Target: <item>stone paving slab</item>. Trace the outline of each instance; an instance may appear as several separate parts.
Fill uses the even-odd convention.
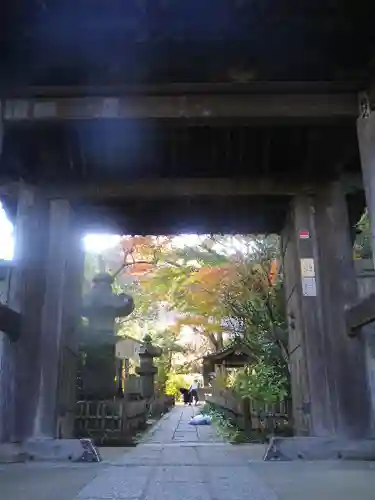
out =
[[[168,447],[163,450],[161,457],[161,464],[170,465],[196,465],[200,464],[196,448],[192,447]]]
[[[262,460],[262,455],[259,454],[259,449],[255,454],[251,446],[247,447],[226,445],[222,447],[219,452],[215,452],[213,448],[209,445],[206,446],[198,447],[197,450],[198,457],[200,462],[212,466],[224,466],[228,464],[231,466],[237,466],[242,465],[245,463],[249,463],[256,456],[258,460]]]
[[[279,500],[337,500],[375,500],[375,463],[367,462],[328,461],[320,462],[302,462],[253,462],[250,469],[271,488],[277,492]]]
[[[206,484],[202,483],[192,483],[188,484],[180,483],[167,483],[163,482],[162,484],[153,485],[147,492],[143,500],[212,500],[210,493]]]
[[[106,468],[99,464],[63,464],[34,463],[30,464],[8,464],[0,467],[0,500],[72,500],[77,494],[88,482],[92,480]]]
[[[196,432],[194,433],[177,431],[174,433],[173,440],[174,441],[179,441],[186,442],[187,440],[190,442],[197,442],[200,440],[199,437]]]
[[[141,497],[144,492],[153,472],[153,468],[148,466],[139,466],[135,467],[114,467],[109,469],[91,482],[79,493],[77,500],[106,499],[120,499],[137,499]]]
[[[244,500],[248,498],[252,500],[277,500],[276,494],[266,486],[264,482],[253,473],[248,465],[232,466],[217,466],[208,468],[208,472],[211,495],[216,500]]]
[[[174,465],[167,465],[158,467],[154,479],[156,483],[168,482],[177,483],[199,483],[206,482],[207,479],[205,473],[201,466],[190,465],[186,465],[182,467]]]

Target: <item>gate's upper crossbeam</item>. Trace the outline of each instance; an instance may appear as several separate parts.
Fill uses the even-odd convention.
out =
[[[108,119],[196,119],[204,120],[221,119],[314,119],[355,118],[358,114],[357,98],[356,93],[339,93],[335,94],[325,93],[292,94],[278,93],[267,94],[263,93],[238,95],[240,94],[219,95],[203,94],[193,95],[189,94],[173,95],[140,95],[108,97],[60,97],[20,98],[8,99],[3,102],[4,109],[3,116],[6,121],[39,120],[74,120],[107,118]]]

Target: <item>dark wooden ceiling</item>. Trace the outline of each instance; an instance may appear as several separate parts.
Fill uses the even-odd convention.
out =
[[[304,184],[313,190],[312,186],[340,174],[359,173],[359,167],[355,123],[332,126],[247,126],[235,124],[217,127],[193,126],[177,126],[172,122],[95,120],[86,121],[8,124],[5,130],[1,168],[4,177],[38,184],[52,197],[59,196],[71,198],[83,227],[93,230],[109,229],[119,232],[135,234],[173,234],[181,232],[211,232],[254,233],[277,232],[281,230],[292,194]]]
[[[173,121],[131,120],[88,120],[39,123],[28,122],[8,125],[5,129],[1,167],[3,176],[16,179],[22,178],[31,182],[99,183],[104,182],[123,183],[138,179],[183,178],[239,178],[270,177],[291,182],[302,175],[316,179],[326,176],[327,171],[332,173],[337,166],[350,171],[359,171],[359,167],[355,123],[321,126],[257,126],[232,123],[218,127],[200,126],[177,126]]]
[[[137,83],[278,80],[363,80],[370,76],[375,48],[375,31],[373,27],[375,4],[369,0],[359,2],[352,0],[218,0],[211,2],[191,0],[2,0],[0,21],[0,83],[3,88],[19,85],[84,85]]]
[[[352,92],[361,91],[372,76],[375,50],[375,3],[368,0],[216,0],[212,2],[196,0],[2,0],[0,20],[0,97],[30,93],[26,87],[49,86],[49,96],[64,93],[64,87],[71,86],[74,94],[85,96],[93,87],[150,84],[227,82],[231,83],[268,82],[311,82],[330,81],[353,82]],[[136,179],[159,180],[174,178],[217,178],[264,177],[282,182],[295,180],[297,175],[316,180],[337,174],[339,170],[358,173],[359,165],[354,118],[350,123],[344,122],[317,127],[313,125],[241,124],[228,120],[222,127],[182,126],[167,120],[163,124],[150,121],[106,120],[33,124],[6,124],[1,165],[2,177],[57,186],[63,183],[91,190],[90,196],[74,202],[83,224],[94,227],[113,226],[118,231],[134,233],[215,232],[265,232],[280,231],[291,195],[264,193],[232,196],[196,195],[142,199],[120,196],[92,196],[95,187],[107,182],[112,190]],[[36,93],[43,97],[43,89]]]

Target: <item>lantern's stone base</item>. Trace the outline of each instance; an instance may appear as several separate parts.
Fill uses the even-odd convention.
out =
[[[32,461],[56,461],[79,462],[100,462],[101,458],[99,453],[93,442],[89,439],[56,439],[43,438],[39,439],[30,439],[21,444],[5,443],[0,445],[0,463],[6,463]]]
[[[267,461],[276,460],[280,461],[301,460],[360,460],[371,461],[375,460],[375,439],[360,439],[356,440],[335,438],[305,437],[301,437],[283,438],[275,437],[271,439],[263,460]]]

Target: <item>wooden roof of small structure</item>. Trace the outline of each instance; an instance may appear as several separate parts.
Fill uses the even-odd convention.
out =
[[[240,367],[244,366],[249,363],[255,361],[256,356],[254,351],[250,347],[245,344],[241,342],[236,341],[220,351],[206,355],[203,359],[203,363],[207,368],[210,367],[213,369],[215,365],[224,365],[227,367]]]

